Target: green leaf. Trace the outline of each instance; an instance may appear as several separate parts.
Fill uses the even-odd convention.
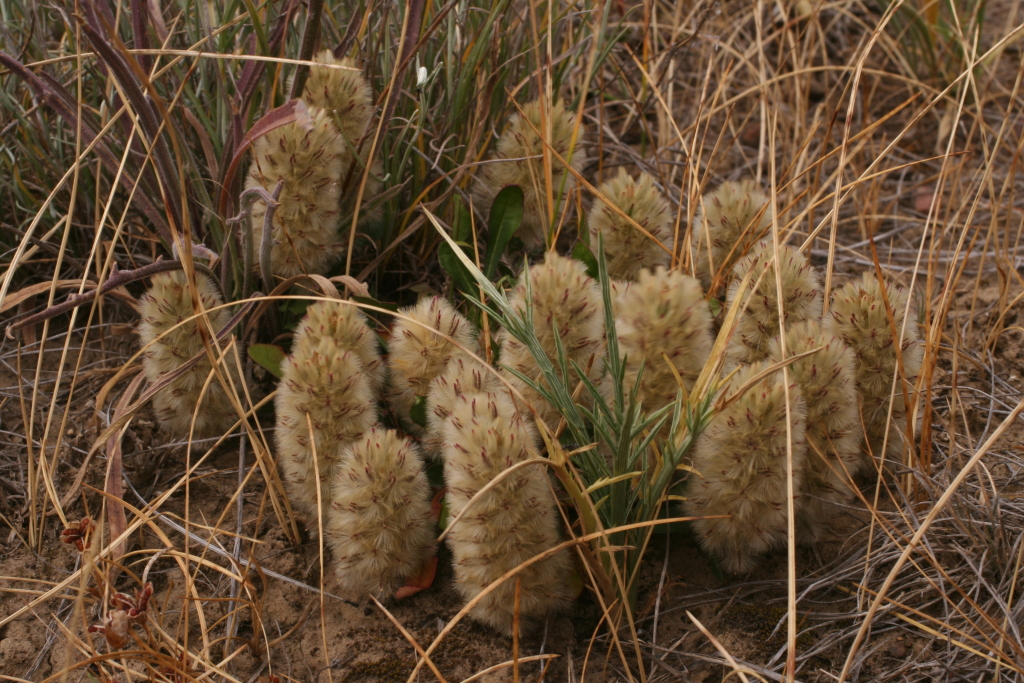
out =
[[[450,245],[446,244],[441,244],[438,250],[438,257],[439,263],[444,271],[450,276],[458,289],[463,292],[472,293],[476,291],[474,280],[470,272],[463,264]]]
[[[723,307],[721,301],[715,297],[711,297],[708,302],[710,311],[713,317],[717,317],[721,312]]]
[[[274,344],[253,344],[248,347],[248,356],[256,363],[278,378],[282,377],[281,365],[285,357],[284,351],[282,347]]]
[[[500,260],[512,237],[522,222],[524,198],[522,189],[518,186],[513,185],[504,188],[498,192],[492,205],[488,221],[489,237],[484,263],[483,272],[488,279],[493,278]]]
[[[589,247],[584,242],[580,241],[576,245],[573,250],[572,257],[580,261],[586,265],[587,274],[592,278],[598,279],[599,275],[599,266],[597,260]]]
[[[427,429],[427,424],[426,410],[427,404],[427,396],[416,396],[413,404],[410,410],[410,419],[416,424],[422,428]]]

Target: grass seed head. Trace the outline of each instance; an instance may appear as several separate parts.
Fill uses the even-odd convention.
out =
[[[320,499],[324,510],[329,503],[330,470],[342,459],[344,449],[377,422],[376,404],[370,377],[365,373],[357,352],[341,347],[333,337],[324,337],[317,340],[307,337],[296,341],[291,354],[282,362],[282,374],[276,397],[276,423],[277,457],[283,479],[293,507],[310,522],[317,519],[317,481],[321,485]],[[307,421],[307,413],[312,425],[312,434]]]
[[[772,243],[760,241],[748,254],[738,261],[734,269],[735,278],[728,291],[727,300],[730,304],[739,294],[747,307],[738,314],[727,352],[732,364],[752,363],[767,358],[770,341],[779,335],[778,291],[776,281]],[[800,322],[820,319],[822,310],[822,290],[818,274],[799,250],[782,244],[779,249],[782,296],[785,328]],[[757,284],[754,291],[739,291],[740,280],[747,272],[751,272],[751,284]]]
[[[154,275],[149,288],[139,301],[140,322],[138,332],[142,345],[150,345],[143,357],[143,370],[150,384],[156,383],[165,374],[175,370],[204,350],[198,319],[187,320],[195,315],[190,289],[192,285],[181,270]],[[203,390],[212,369],[209,359],[204,356],[202,360],[155,395],[153,399],[154,410],[160,426],[176,437],[187,436],[195,418],[194,435],[199,438],[218,435],[230,428],[238,417],[226,391],[216,376],[209,382],[204,395]],[[198,298],[204,310],[208,310],[223,303],[220,292],[205,274],[195,272],[195,283]],[[220,332],[230,318],[230,310],[223,308],[207,313],[214,333]],[[233,357],[228,355],[221,367],[232,379],[237,388],[239,380]]]
[[[734,265],[759,238],[771,223],[771,212],[766,210],[755,223],[755,219],[769,200],[754,180],[724,182],[716,189],[703,197],[701,206],[695,216],[691,232],[695,273],[705,288],[710,286],[716,273],[728,274]]]
[[[582,368],[590,367],[589,377],[594,381],[601,375],[602,365],[600,356],[604,338],[603,299],[599,284],[587,275],[585,267],[581,262],[548,252],[543,263],[530,266],[529,271],[532,300],[533,322],[537,338],[548,357],[558,370],[557,351],[555,339],[556,329],[568,361],[574,361]],[[540,371],[529,349],[505,330],[498,335],[501,348],[501,363],[531,378],[540,378]],[[508,380],[537,410],[539,416],[552,427],[556,426],[559,416],[557,410],[518,377],[508,373]],[[510,304],[519,314],[525,314],[526,304],[525,271],[509,297]],[[568,380],[575,386],[572,375]]]
[[[786,387],[780,370],[756,382],[725,408],[718,412],[698,439],[694,449],[693,466],[701,476],[692,477],[687,502],[688,514],[698,517],[730,515],[726,517],[694,520],[694,530],[703,548],[717,558],[725,570],[732,573],[745,573],[753,567],[759,555],[785,544],[787,537],[787,435]],[[806,408],[799,388],[794,384],[789,387],[794,491],[800,491],[806,460],[805,428]],[[765,361],[740,368],[719,397],[730,398],[749,380],[768,366]]]
[[[471,599],[505,573],[559,543],[559,521],[545,467],[539,463],[508,474],[476,502],[451,530],[447,539],[454,558],[456,587],[465,599]],[[444,449],[446,496],[451,520],[463,512],[472,497],[509,467],[536,456],[536,435],[530,424],[519,415],[510,399],[502,394],[466,393],[456,398],[451,414],[444,426]],[[564,550],[533,564],[519,572],[521,631],[530,628],[545,616],[566,608],[573,597],[569,582],[572,561]],[[469,613],[472,618],[508,635],[512,630],[516,578],[510,579],[492,591]]]
[[[889,400],[892,395],[892,429],[889,429],[887,450],[890,457],[896,457],[903,452],[907,416],[901,383],[892,383],[897,371],[896,339],[901,351],[904,375],[910,382],[908,388],[912,389],[913,379],[920,373],[923,357],[923,348],[920,344],[915,312],[911,309],[909,320],[905,320],[909,299],[909,291],[895,284],[887,284],[885,290],[892,312],[896,335],[889,320],[879,282],[874,272],[865,272],[860,280],[856,280],[835,291],[826,323],[829,329],[851,347],[855,355],[856,381],[861,400],[867,440],[873,453],[881,458],[889,410]]]
[[[476,203],[486,216],[498,191],[509,185],[518,185],[524,193],[523,219],[517,234],[529,250],[545,244],[545,238],[550,228],[547,183],[544,167],[545,148],[549,146],[578,171],[582,166],[583,157],[579,149],[579,135],[570,160],[576,118],[557,100],[544,111],[539,100],[524,105],[522,114],[516,112],[510,119],[507,130],[500,136],[493,158],[479,168],[473,190]],[[560,192],[568,193],[576,184],[576,179],[553,155],[548,154],[551,160],[551,192],[557,198]]]
[[[820,349],[815,353],[795,361],[788,368],[789,377],[799,388],[806,404],[806,440],[808,445],[805,470],[797,511],[797,531],[802,541],[810,541],[817,537],[835,512],[834,502],[847,502],[853,495],[847,483],[863,466],[860,454],[862,431],[856,393],[855,358],[852,350],[839,338],[825,329],[819,321],[811,320],[791,326],[786,335],[786,353],[790,357]],[[783,360],[779,339],[774,339],[770,346],[770,361],[777,362]]]
[[[350,445],[330,476],[330,507],[325,511],[324,534],[331,549],[339,580],[344,589],[359,595],[369,593],[380,599],[389,596],[409,578],[418,575],[426,562],[433,556],[435,545],[435,526],[431,511],[431,494],[421,459],[413,442],[394,431],[372,428]]]
[[[670,264],[670,254],[660,246],[669,244],[672,238],[673,216],[668,203],[659,191],[650,175],[642,172],[636,181],[621,166],[616,177],[602,184],[598,191],[609,201],[597,200],[589,215],[591,245],[596,249],[599,235],[603,235],[609,275],[614,278],[635,280],[640,269]],[[656,242],[638,230],[612,209],[609,203],[616,206],[656,238]]]
[[[617,299],[615,321],[621,355],[625,358],[626,371],[623,384],[630,389],[634,386],[642,363],[643,370],[639,397],[647,410],[655,410],[675,401],[680,386],[668,363],[670,362],[683,380],[683,389],[690,390],[709,357],[713,343],[711,314],[698,281],[694,278],[660,266],[653,270],[641,270],[638,279]]]
[[[432,381],[442,372],[452,356],[462,347],[472,349],[476,347],[476,333],[471,323],[451,306],[445,299],[438,297],[422,298],[415,306],[403,309],[401,313],[413,320],[398,319],[392,331],[389,347],[390,387],[388,397],[391,405],[411,433],[418,434],[423,430],[409,419],[410,411],[417,397],[428,395]],[[456,344],[441,336],[437,332],[451,338]]]

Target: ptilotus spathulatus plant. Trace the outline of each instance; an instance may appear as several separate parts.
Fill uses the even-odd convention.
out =
[[[460,314],[442,297],[423,298],[414,306],[403,309],[399,312],[412,320],[398,319],[392,331],[389,346],[390,387],[388,393],[389,402],[406,430],[415,435],[422,435],[422,428],[410,419],[410,411],[418,397],[426,397],[432,381],[442,372],[452,356],[460,350],[460,346],[472,350],[476,348],[476,332],[470,322]]]
[[[599,236],[603,236],[609,276],[625,280],[635,280],[641,269],[669,265],[671,254],[667,249],[672,241],[674,216],[667,201],[658,189],[650,175],[642,172],[636,181],[621,166],[617,175],[597,188],[607,201],[596,199],[588,216],[591,242],[595,250]],[[654,239],[646,235],[615,211],[611,205],[615,206],[648,232]]]
[[[704,196],[694,218],[691,231],[695,275],[700,279],[703,287],[708,288],[717,273],[728,275],[736,262],[760,238],[771,223],[771,214],[769,210],[761,211],[770,200],[753,180],[723,182],[718,188]]]
[[[381,358],[377,337],[369,326],[367,317],[353,304],[336,300],[314,302],[307,307],[305,314],[296,327],[293,336],[293,347],[304,346],[316,346],[322,338],[329,338],[335,340],[339,347],[354,352],[362,365],[362,370],[370,380],[370,387],[376,395],[383,389],[386,368]]]
[[[827,330],[817,321],[808,321],[791,326],[786,335],[786,356],[791,357],[821,349],[792,363],[788,367],[789,378],[799,387],[806,406],[806,431],[807,453],[804,477],[797,508],[797,533],[802,542],[814,540],[836,512],[835,503],[845,503],[853,496],[848,482],[863,466],[860,449],[863,435],[858,407],[853,352],[842,340]],[[776,338],[770,345],[770,360],[775,363],[783,360],[781,345]]]
[[[856,379],[861,401],[867,444],[877,459],[886,456],[896,458],[902,454],[907,426],[906,406],[902,381],[893,381],[897,374],[897,339],[902,358],[904,376],[907,380],[908,395],[913,389],[913,380],[920,372],[923,356],[915,314],[912,309],[907,320],[909,292],[896,284],[885,285],[895,327],[895,335],[885,307],[881,287],[874,272],[865,272],[862,277],[834,291],[826,326],[850,346],[856,357]],[[887,431],[890,396],[892,425]],[[888,431],[886,449],[882,451]]]
[[[340,181],[346,153],[345,141],[334,124],[331,114],[323,109],[309,108],[307,120],[293,122],[275,129],[253,142],[253,159],[245,183],[246,189],[259,187],[272,191],[280,180],[284,182],[273,218],[271,270],[275,276],[289,277],[304,273],[325,273],[340,255],[343,245],[338,229],[340,217]],[[266,203],[260,199],[253,203],[251,214],[254,241],[257,246],[262,242]]]
[[[545,151],[547,145],[578,171],[582,166],[583,157],[579,149],[579,141],[582,137],[582,126],[574,147],[575,116],[566,110],[561,100],[542,108],[541,101],[534,101],[522,107],[522,113],[513,113],[506,130],[499,138],[492,159],[482,165],[476,176],[473,192],[476,205],[486,216],[499,190],[510,185],[517,185],[523,190],[524,198],[522,222],[516,233],[529,250],[544,245],[550,229],[549,188],[555,203],[555,217],[559,214],[559,196],[563,199],[576,185],[576,179],[555,156]],[[550,189],[544,162],[545,154],[550,160]]]
[[[649,412],[674,402],[681,387],[688,392],[709,358],[713,343],[711,314],[698,281],[694,278],[659,266],[653,270],[641,270],[637,281],[623,291],[615,303],[615,323],[620,353],[625,359],[624,388],[633,389],[642,365],[643,371],[638,398]],[[676,372],[683,381],[683,388],[676,378]]]
[[[528,268],[532,299],[533,325],[538,341],[558,372],[559,367],[555,337],[557,331],[568,363],[574,360],[594,382],[600,377],[603,367],[601,357],[604,335],[603,299],[599,284],[587,275],[585,267],[581,262],[548,252],[543,263],[533,265]],[[536,381],[540,378],[541,372],[533,356],[524,344],[504,330],[498,336],[501,350],[500,363]],[[508,380],[537,411],[538,416],[554,430],[561,415],[541,395],[512,373],[506,373]],[[526,313],[526,274],[525,270],[509,297],[510,306],[521,315]],[[564,379],[575,387],[577,379],[569,364],[570,377]]]
[[[746,307],[739,313],[727,350],[729,361],[733,364],[751,363],[767,358],[771,340],[780,333],[777,289],[772,242],[759,242],[734,266],[734,280],[728,291],[727,300],[730,304],[738,296],[742,296],[741,302],[746,302]],[[822,310],[822,289],[818,275],[802,253],[793,247],[780,244],[779,251],[782,296],[785,327],[801,322],[820,319]],[[757,286],[752,293],[748,286],[745,291],[740,291],[741,280],[747,273],[751,274],[750,283]]]
[[[693,455],[693,466],[700,475],[691,478],[686,506],[689,515],[704,518],[693,521],[695,533],[703,548],[715,557],[727,572],[742,573],[752,568],[759,555],[786,543],[788,526],[787,485],[787,443],[791,436],[794,492],[800,491],[806,460],[805,426],[806,407],[798,386],[792,380],[789,388],[790,430],[787,434],[786,388],[781,370],[762,378],[737,396],[745,384],[768,366],[768,362],[759,362],[739,369],[717,399],[733,400],[717,412],[697,441]]]
[[[325,510],[324,535],[330,547],[339,582],[343,589],[357,595],[369,593],[378,598],[390,596],[411,577],[417,576],[435,551],[435,524],[431,510],[431,492],[415,443],[392,430],[372,428],[357,439],[346,449],[338,464],[331,472],[329,507]]]
[[[465,600],[470,600],[505,573],[555,546],[559,541],[559,518],[544,465],[540,463],[520,468],[507,475],[482,496],[452,526],[447,538],[454,560],[456,586]],[[473,496],[511,466],[537,456],[535,451],[536,433],[507,396],[499,394],[466,393],[458,397],[444,425],[444,452],[446,497],[451,521],[463,513]],[[573,598],[569,582],[572,561],[564,550],[524,568],[516,575],[520,582],[520,631],[526,630],[547,615],[565,608]],[[471,610],[470,617],[503,633],[512,633],[516,578],[497,586]]]
[[[376,399],[371,376],[366,372],[358,351],[343,345],[339,338],[310,333],[319,327],[306,326],[307,333],[295,338],[291,354],[283,360],[276,398],[276,435],[278,464],[293,507],[315,528],[318,512],[318,482],[320,486],[319,501],[323,509],[329,504],[330,472],[333,466],[341,462],[345,448],[377,422]]]
[[[153,275],[149,289],[139,299],[140,322],[138,333],[143,346],[148,346],[142,359],[144,373],[151,384],[156,383],[164,375],[177,369],[205,349],[199,329],[200,322],[193,307],[191,284],[182,271]],[[209,358],[203,359],[152,397],[154,409],[159,425],[175,437],[187,436],[194,420],[194,435],[199,438],[223,434],[239,417],[220,381],[214,375],[203,393],[212,369]],[[209,310],[223,303],[220,292],[205,274],[195,272],[196,295],[203,309],[207,311],[213,334],[219,333],[231,318],[228,309]],[[228,355],[220,367],[240,391],[234,358]],[[186,320],[180,327],[173,327]]]

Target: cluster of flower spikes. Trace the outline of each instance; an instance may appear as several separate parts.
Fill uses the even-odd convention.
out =
[[[476,344],[476,333],[469,321],[455,310],[445,299],[438,297],[425,297],[413,306],[400,310],[402,316],[394,326],[389,343],[389,359],[390,381],[388,400],[406,431],[416,436],[422,436],[423,428],[410,419],[410,412],[417,398],[425,398],[430,390],[431,383],[442,373],[452,357],[463,348],[472,349]]]
[[[149,383],[154,384],[168,373],[176,371],[198,354],[205,353],[204,344],[199,332],[199,325],[207,326],[196,314],[193,302],[192,283],[181,270],[154,275],[147,291],[139,300],[140,323],[137,331],[144,348],[143,370]],[[234,424],[238,415],[230,400],[228,391],[217,376],[210,378],[212,367],[208,357],[203,357],[199,362],[174,379],[153,397],[155,415],[161,427],[176,437],[188,436],[194,426],[193,436],[200,438],[222,434]],[[206,314],[214,334],[219,333],[231,318],[227,308],[211,309],[224,304],[219,290],[204,273],[195,272],[195,297]],[[238,387],[236,365],[229,355],[219,366],[226,380]]]
[[[806,355],[792,362],[787,369],[788,375],[800,389],[805,401],[807,454],[803,481],[797,501],[796,524],[798,540],[808,542],[817,538],[835,511],[834,503],[847,502],[852,496],[848,482],[862,469],[861,445],[862,433],[857,401],[854,353],[842,340],[824,328],[819,321],[809,320],[790,326],[785,335],[785,357]],[[784,360],[782,345],[777,337],[770,345],[770,359],[772,363]]]
[[[689,391],[708,360],[713,343],[711,314],[698,281],[694,278],[659,266],[653,270],[641,269],[637,282],[621,288],[621,293],[615,297],[615,325],[620,354],[625,360],[624,386],[630,391],[640,375],[639,399],[649,412],[674,402],[680,389]]]
[[[313,303],[296,330],[291,354],[282,362],[282,375],[276,399],[278,463],[292,504],[311,524],[322,524],[325,538],[332,548],[341,585],[354,592],[384,596],[420,570],[433,551],[433,524],[423,464],[414,445],[391,431],[376,429],[376,403],[385,375],[375,336],[362,313],[354,306],[337,300]],[[380,524],[381,519],[393,520],[394,524]]]
[[[757,244],[739,260],[734,268],[734,279],[728,290],[727,300],[730,305],[739,295],[746,306],[738,314],[726,354],[731,364],[745,364],[767,359],[771,340],[778,336],[780,328],[778,287],[772,243],[765,241]],[[783,322],[785,328],[809,320],[820,320],[822,312],[822,289],[818,275],[802,253],[790,246],[779,245],[779,278],[781,282]],[[743,276],[750,272],[750,283],[755,286],[752,292],[748,286],[741,290]]]
[[[770,200],[753,180],[723,182],[716,190],[705,195],[692,224],[691,233],[695,274],[707,290],[717,273],[729,274],[734,265],[760,238],[771,222],[770,212],[763,209]]]
[[[316,58],[326,66],[312,68],[301,99],[309,115],[303,116],[260,137],[253,143],[253,160],[246,179],[246,189],[260,187],[271,192],[281,180],[283,185],[273,219],[271,270],[276,276],[289,277],[303,273],[326,273],[345,247],[338,230],[342,207],[342,186],[353,165],[355,145],[368,126],[373,111],[371,90],[360,72],[347,60],[336,60],[328,50]],[[262,239],[266,202],[257,199],[251,211],[254,239],[258,245]]]
[[[914,310],[909,310],[909,292],[898,285],[886,285],[885,294],[874,272],[865,272],[860,280],[852,281],[834,292],[826,324],[828,330],[846,342],[855,354],[856,379],[868,446],[876,458],[898,458],[903,453],[907,422],[904,386],[898,377],[898,353],[901,357],[903,377],[908,380],[906,387],[912,390],[913,380],[920,372],[923,356]],[[885,304],[886,297],[892,314],[891,322]]]
[[[625,280],[635,280],[641,269],[668,265],[671,259],[668,245],[672,240],[673,215],[669,205],[656,186],[652,177],[643,172],[636,181],[621,166],[617,175],[600,186],[597,191],[606,199],[597,201],[588,216],[591,245],[596,252],[599,236],[603,237],[604,248],[610,277]],[[633,223],[644,229],[649,235],[639,230]],[[631,221],[623,217],[619,212],[629,217]]]
[[[691,480],[686,505],[688,514],[698,518],[693,523],[700,545],[719,561],[726,571],[737,574],[749,571],[759,555],[785,544],[788,534],[788,502],[787,459],[791,450],[794,493],[800,490],[806,468],[806,406],[799,387],[792,380],[787,392],[783,371],[775,371],[745,387],[770,365],[765,360],[741,367],[716,399],[726,406],[717,412],[694,446],[693,467],[702,475]]]
[[[516,587],[519,583],[518,607],[521,632],[529,629],[546,616],[565,608],[574,598],[570,583],[571,561],[566,549],[535,561],[536,557],[558,545],[560,524],[546,469],[535,451],[537,436],[529,421],[523,418],[506,392],[481,392],[481,382],[474,382],[471,369],[460,394],[454,394],[449,413],[441,422],[447,505],[452,525],[446,538],[453,556],[456,587],[466,601],[479,599],[470,612],[470,617],[507,635],[513,631],[516,606]],[[481,596],[497,579],[526,562],[531,563]],[[510,468],[532,458],[539,462],[505,472]],[[478,496],[482,489],[490,484],[492,488]]]
[[[576,178],[549,150],[554,151],[577,171],[581,168],[583,159],[577,142],[574,149],[573,134],[576,127],[575,118],[559,100],[546,107],[539,100],[527,104],[510,119],[507,130],[500,136],[492,159],[482,165],[476,176],[473,192],[476,205],[487,215],[497,193],[506,186],[515,185],[520,187],[524,193],[523,218],[517,234],[529,250],[545,244],[549,228],[548,182],[543,159],[550,158],[550,188],[556,199],[562,191],[567,195],[576,184]]]
[[[601,375],[603,367],[601,355],[604,342],[604,318],[602,293],[598,284],[588,276],[583,263],[551,252],[546,253],[544,262],[528,267],[509,296],[509,303],[518,314],[525,315],[527,304],[527,279],[528,275],[534,332],[543,350],[559,373],[556,336],[560,340],[570,372],[570,378],[563,378],[575,385],[571,363],[575,362],[595,383]],[[499,335],[501,364],[536,381],[543,382],[537,362],[527,346],[504,330]],[[535,390],[513,373],[507,372],[506,379],[537,412],[537,417],[554,430],[561,414]]]

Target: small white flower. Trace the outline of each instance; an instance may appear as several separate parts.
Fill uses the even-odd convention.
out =
[[[425,66],[420,66],[417,71],[417,87],[422,87],[425,83],[428,77],[428,72]]]

